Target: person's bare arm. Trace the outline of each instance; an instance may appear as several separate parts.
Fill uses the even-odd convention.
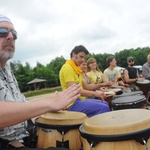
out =
[[[137,78],[131,79],[130,79],[128,74],[128,70],[125,69],[124,73],[124,77],[127,83],[132,82],[134,82],[144,80],[144,78],[140,78],[139,74],[138,73],[137,71]]]
[[[67,90],[61,92],[55,93],[48,99],[47,100],[43,100],[24,102],[8,102],[0,101],[0,111],[1,109],[0,116],[0,128],[9,126],[14,125],[16,124],[32,118],[40,115],[49,111],[52,112],[58,111],[65,108],[66,106],[80,97],[80,93],[79,95],[81,89],[80,89],[79,85],[72,84],[74,85],[70,86]]]
[[[106,98],[106,94],[105,96],[104,92],[96,92],[92,90],[81,89],[80,92],[81,96],[90,97],[96,97],[102,100],[104,100]],[[75,83],[72,81],[71,82],[67,82],[67,86],[69,87],[73,84]],[[85,83],[86,84],[84,81],[83,83],[83,87]],[[99,87],[101,86],[97,85],[95,86]],[[89,84],[88,84],[86,85],[91,85]],[[94,89],[94,88],[93,87],[93,89]]]
[[[124,76],[125,80],[127,83],[132,82],[136,82],[137,79],[136,78],[134,79],[130,79],[128,74],[128,70],[126,68],[124,71]]]

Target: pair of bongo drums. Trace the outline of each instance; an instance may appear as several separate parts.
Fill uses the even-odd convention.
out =
[[[150,139],[149,141],[150,133],[150,114],[149,110],[139,109],[125,109],[123,110],[113,111],[97,115],[90,118],[87,118],[85,114],[77,112],[68,112],[48,113],[43,115],[36,120],[36,124],[38,127],[38,141],[37,146],[38,148],[59,147],[63,147],[68,148],[71,150],[146,150],[150,149]]]

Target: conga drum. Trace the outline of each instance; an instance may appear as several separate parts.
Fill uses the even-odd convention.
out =
[[[113,111],[97,115],[87,119],[79,128],[80,134],[82,138],[83,144],[83,150],[146,150],[150,149],[150,138],[149,140],[150,134],[150,114],[149,110],[139,109],[127,109],[123,110]]]
[[[134,95],[130,96],[127,96],[115,98],[115,99],[111,101],[112,103],[113,110],[127,109],[138,108],[143,108],[145,106],[146,102],[146,97],[143,95]]]
[[[143,90],[143,94],[146,96],[150,88],[150,81],[146,79],[142,81],[137,81],[136,83],[138,87],[139,87],[142,92]]]
[[[71,150],[80,150],[81,146],[81,140],[79,132],[79,127],[87,118],[86,114],[80,112],[64,111],[59,111],[61,112],[51,113],[47,113],[40,116],[35,122],[38,128],[37,135],[38,135],[37,148],[59,147],[69,148]]]

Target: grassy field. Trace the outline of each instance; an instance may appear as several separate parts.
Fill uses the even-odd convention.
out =
[[[45,94],[54,93],[56,91],[61,91],[61,89],[62,91],[61,86],[57,86],[59,87],[47,88],[38,90],[30,91],[23,93],[24,94],[26,98],[36,96]]]

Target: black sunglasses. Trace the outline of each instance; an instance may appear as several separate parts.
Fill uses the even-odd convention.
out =
[[[6,28],[0,28],[0,37],[6,37],[9,33],[10,32],[11,32],[14,38],[15,41],[17,38],[17,32],[14,30],[9,30]]]

